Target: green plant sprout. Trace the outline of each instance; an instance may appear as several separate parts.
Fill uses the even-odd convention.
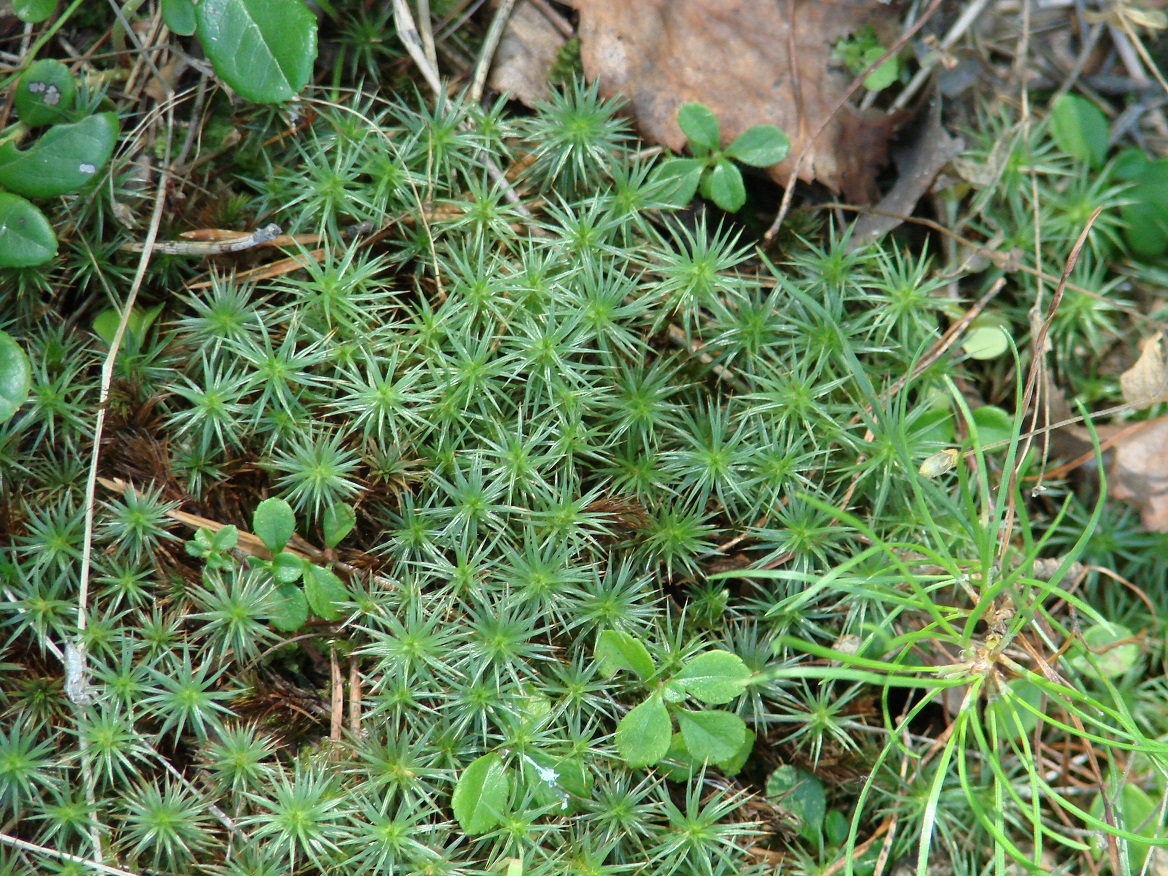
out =
[[[714,114],[702,104],[691,103],[682,105],[677,114],[678,125],[686,136],[693,158],[672,158],[659,165],[655,176],[665,187],[667,201],[676,206],[685,206],[698,191],[726,212],[737,212],[746,202],[746,192],[742,174],[734,164],[734,160],[753,167],[765,168],[782,161],[789,153],[790,143],[785,134],[773,125],[757,125],[746,130],[723,149],[720,145],[719,124]]]
[[[874,29],[869,25],[858,31],[840,39],[833,46],[835,54],[851,74],[857,75],[885,54],[886,48],[881,45]],[[900,65],[899,60],[894,54],[864,78],[862,85],[871,91],[881,91],[896,82],[900,74]]]

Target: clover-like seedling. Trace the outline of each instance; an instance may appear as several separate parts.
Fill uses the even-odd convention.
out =
[[[665,199],[672,204],[682,208],[698,192],[724,210],[734,213],[745,204],[746,194],[742,174],[733,162],[737,161],[750,166],[764,168],[782,161],[789,154],[790,144],[786,135],[776,126],[765,124],[749,128],[723,149],[720,145],[720,131],[718,121],[710,109],[699,103],[688,103],[678,110],[678,125],[687,138],[692,158],[671,158],[659,166],[655,177],[666,186]]]

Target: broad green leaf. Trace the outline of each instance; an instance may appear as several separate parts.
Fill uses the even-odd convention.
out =
[[[17,17],[21,20],[28,23],[38,23],[48,18],[56,8],[56,0],[13,0],[12,7]]]
[[[608,677],[623,669],[632,671],[643,681],[651,677],[656,669],[652,659],[644,645],[636,638],[625,632],[613,630],[605,630],[600,634],[595,650],[595,657],[600,665],[601,673]]]
[[[212,535],[211,540],[213,548],[218,551],[224,552],[232,550],[237,545],[239,532],[236,526],[229,524],[223,526]]]
[[[993,313],[983,313],[971,322],[962,346],[965,353],[973,359],[986,360],[997,358],[1009,350],[1008,322],[1002,317]]]
[[[622,758],[631,766],[649,766],[662,759],[668,750],[671,736],[671,721],[667,708],[659,697],[653,696],[632,709],[619,723],[615,735],[615,744]]]
[[[57,251],[57,242],[51,225],[39,209],[24,198],[5,192],[0,192],[0,267],[27,267],[41,264],[53,258]]]
[[[486,832],[501,822],[508,812],[511,793],[511,775],[498,754],[492,753],[477,758],[464,770],[455,787],[451,801],[454,815],[463,831],[470,836],[476,836]]]
[[[871,91],[879,91],[894,83],[899,75],[899,61],[896,55],[893,55],[864,78],[862,85]],[[863,61],[864,68],[876,61],[888,50],[882,46],[875,46],[868,49],[865,53]]]
[[[195,6],[192,0],[162,0],[161,8],[163,20],[167,27],[176,34],[187,36],[194,34],[197,27]]]
[[[31,371],[28,358],[21,346],[7,333],[0,331],[0,423],[6,422],[14,415],[28,396],[31,386]]]
[[[746,726],[743,720],[736,715],[723,710],[692,711],[677,709],[675,714],[686,748],[695,759],[706,760],[716,763],[730,759],[739,752],[745,740]]]
[[[306,564],[304,560],[296,555],[286,551],[281,551],[274,556],[271,562],[271,569],[274,579],[280,584],[290,584],[300,579]]]
[[[663,202],[675,208],[680,209],[688,205],[696,193],[706,164],[699,159],[685,158],[673,158],[659,164],[653,172],[653,181],[661,186],[659,197]]]
[[[1145,259],[1154,259],[1168,251],[1168,158],[1149,162],[1141,151],[1132,149],[1121,153],[1114,162],[1117,177],[1134,183],[1124,194],[1128,201],[1121,208],[1120,214],[1124,224],[1124,236],[1133,254]]]
[[[354,528],[356,520],[356,514],[352,507],[343,503],[337,503],[325,509],[322,520],[322,527],[325,544],[329,548],[335,548]]]
[[[1050,113],[1050,125],[1051,135],[1057,145],[1067,154],[1094,167],[1101,167],[1105,161],[1108,148],[1109,124],[1103,112],[1088,99],[1073,94],[1063,94],[1053,102]]]
[[[734,755],[727,759],[716,763],[726,776],[733,776],[738,774],[744,766],[752,751],[756,736],[753,731],[747,728],[740,748]]]
[[[253,515],[253,532],[274,555],[280,553],[291,537],[295,528],[295,516],[290,506],[284,499],[273,497],[260,502]]]
[[[688,103],[681,106],[677,115],[678,125],[689,141],[690,148],[696,156],[716,150],[719,144],[719,124],[712,111],[701,103]]]
[[[32,64],[21,76],[14,95],[14,107],[19,119],[31,128],[66,121],[74,105],[76,96],[76,85],[71,71],[62,63],[54,59],[43,59]]]
[[[270,618],[273,626],[284,632],[294,632],[302,627],[308,619],[308,605],[304,594],[301,588],[295,584],[281,584],[276,588],[276,592],[270,612]]]
[[[336,621],[343,615],[338,605],[343,605],[349,601],[349,594],[344,584],[338,576],[329,569],[310,563],[304,563],[303,567],[304,589],[309,605],[316,616],[326,621]]]
[[[688,750],[680,733],[676,732],[672,734],[669,747],[664,757],[658,764],[656,769],[664,774],[669,779],[678,782],[686,782],[702,769],[703,762],[693,757]]]
[[[556,758],[544,752],[534,750],[523,756],[522,775],[525,787],[532,793],[539,805],[550,807],[560,813],[566,813],[571,810],[573,797],[588,798],[591,786],[589,775],[579,760],[574,758]]]
[[[72,124],[61,124],[51,127],[35,142],[26,149],[18,149],[12,141],[0,145],[0,186],[27,197],[53,197],[77,190],[93,179],[109,160],[117,140],[118,122],[113,112],[94,114]]]
[[[811,842],[819,837],[826,811],[826,800],[823,785],[813,774],[790,765],[784,765],[775,770],[767,780],[765,792],[767,797],[792,813],[800,823],[800,833]]]
[[[309,81],[316,55],[316,27],[314,15],[301,0],[202,0],[196,8],[198,37],[217,74],[242,97],[260,103],[271,103],[289,100],[299,93]]]
[[[682,687],[687,694],[705,703],[715,705],[727,703],[743,692],[752,673],[738,656],[724,650],[715,650],[700,654],[693,658],[673,677],[672,682]]]
[[[1123,641],[1133,639],[1133,634],[1127,627],[1117,623],[1106,622],[1094,625],[1082,631],[1082,641],[1071,648],[1069,662],[1077,671],[1093,677],[1115,678],[1129,672],[1140,660],[1140,643],[1133,641]]]
[[[726,150],[726,155],[748,165],[756,167],[768,167],[781,161],[787,157],[790,149],[790,142],[784,132],[772,125],[759,125],[750,128],[737,137]]]
[[[736,212],[745,204],[746,196],[745,188],[741,172],[729,161],[724,160],[718,162],[702,179],[703,196],[711,200],[719,207],[728,212]]]

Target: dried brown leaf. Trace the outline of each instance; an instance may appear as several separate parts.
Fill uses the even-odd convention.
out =
[[[1156,335],[1146,340],[1141,355],[1135,364],[1120,376],[1120,384],[1124,401],[1136,408],[1146,408],[1158,403],[1168,401],[1168,367],[1161,335]]]
[[[718,116],[723,146],[754,124],[776,124],[791,139],[790,157],[767,172],[775,181],[784,184],[794,165],[794,159],[831,112],[854,78],[833,55],[835,41],[868,25],[887,35],[897,23],[896,5],[852,0],[647,0],[631,3],[607,0],[569,0],[578,10],[582,60],[587,78],[598,80],[603,95],[620,94],[629,100],[642,135],[679,152],[687,142],[676,122],[677,109],[686,102],[702,102]],[[869,203],[877,198],[876,174],[885,163],[893,122],[884,112],[844,105],[813,145],[799,172],[804,181],[816,180],[853,201]]]
[[[493,89],[511,94],[529,107],[547,98],[549,89],[547,77],[565,40],[544,15],[529,3],[518,3],[512,12],[492,65],[489,83]]]
[[[1140,509],[1142,524],[1150,531],[1168,532],[1168,417],[1162,417],[1148,422],[1114,444],[1114,458],[1108,476],[1108,483],[1112,498],[1123,500]]]

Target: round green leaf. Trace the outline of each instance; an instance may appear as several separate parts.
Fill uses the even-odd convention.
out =
[[[281,498],[273,497],[260,502],[253,515],[253,525],[254,533],[274,555],[281,551],[293,534],[295,527],[295,517],[289,504]]]
[[[1106,117],[1100,109],[1087,99],[1073,94],[1063,94],[1052,103],[1050,121],[1051,134],[1057,145],[1069,155],[1095,167],[1102,167],[1108,150],[1109,125]]]
[[[713,201],[719,207],[728,212],[735,212],[744,205],[746,198],[744,183],[740,171],[730,161],[719,161],[702,180],[703,195]]]
[[[175,33],[184,36],[190,36],[196,31],[196,20],[195,7],[192,0],[162,0],[161,9],[163,20],[167,27]]]
[[[296,555],[286,551],[281,551],[273,557],[271,565],[272,575],[279,584],[288,584],[299,580],[306,564],[304,560]]]
[[[679,728],[688,751],[697,759],[716,763],[728,760],[738,754],[744,742],[747,729],[742,719],[732,713],[722,710],[713,710],[693,712],[681,709],[675,711]]]
[[[119,128],[115,113],[107,112],[89,116],[75,123],[55,125],[48,130],[33,144],[23,151],[10,141],[0,146],[0,186],[27,197],[53,197],[79,189],[96,176],[109,160],[116,142]]]
[[[647,680],[656,671],[651,657],[643,644],[628,633],[614,630],[605,630],[600,634],[595,650],[595,656],[604,675],[611,676],[620,670],[628,670],[633,672],[642,680]]]
[[[699,654],[687,663],[673,678],[671,683],[683,688],[687,694],[705,703],[715,705],[728,703],[745,689],[751,674],[750,670],[737,655],[720,649]]]
[[[325,544],[329,548],[335,548],[354,528],[356,520],[356,514],[352,507],[343,503],[337,503],[325,509],[322,519],[322,527]]]
[[[20,345],[7,333],[0,331],[0,423],[6,422],[13,416],[28,396],[31,386],[31,371],[28,359]]]
[[[972,321],[965,339],[961,347],[970,358],[984,360],[997,358],[1009,350],[1009,336],[1007,332],[1008,324],[1004,318],[996,314],[985,313]]]
[[[756,167],[768,167],[781,161],[787,157],[790,149],[790,142],[784,132],[772,125],[759,125],[750,128],[737,137],[726,150],[727,155],[745,164]]]
[[[26,267],[40,264],[53,258],[57,251],[57,242],[51,225],[39,209],[24,198],[0,191],[0,267]]]
[[[672,158],[656,166],[653,176],[654,183],[661,186],[659,197],[664,203],[677,209],[681,209],[688,205],[696,193],[705,163],[699,159],[685,158]]]
[[[62,62],[52,59],[43,59],[31,65],[20,78],[14,96],[14,107],[19,119],[31,128],[61,122],[68,119],[76,98],[76,86],[72,73]]]
[[[276,592],[270,612],[270,618],[273,626],[284,632],[294,632],[302,627],[308,619],[308,605],[302,589],[297,584],[281,584],[276,588]]]
[[[873,91],[879,91],[894,83],[899,75],[899,62],[897,57],[893,55],[864,78],[863,83],[864,87]],[[866,67],[880,58],[885,53],[886,48],[882,46],[873,46],[866,51],[863,58],[863,67]]]
[[[784,765],[775,770],[767,780],[765,791],[767,796],[792,813],[800,823],[800,833],[809,840],[814,840],[818,837],[826,812],[826,800],[823,786],[817,777],[806,771],[790,765]]]
[[[303,566],[304,589],[307,600],[314,614],[325,621],[336,621],[343,615],[338,606],[349,602],[349,594],[344,584],[336,574],[331,570],[306,562]]]
[[[273,103],[291,99],[308,84],[316,54],[316,24],[314,15],[301,0],[202,0],[196,8],[198,37],[217,74],[242,97],[260,103]]]
[[[13,10],[20,20],[30,23],[38,23],[48,18],[53,12],[56,6],[56,0],[13,0],[12,5]]]
[[[1125,626],[1115,623],[1102,623],[1091,626],[1082,632],[1083,643],[1092,651],[1090,655],[1080,646],[1072,648],[1071,665],[1080,672],[1095,677],[1113,678],[1123,675],[1133,668],[1140,659],[1140,644],[1131,641],[1118,645],[1114,643],[1133,638],[1132,632]]]
[[[717,150],[719,143],[719,124],[712,111],[701,103],[688,103],[681,106],[677,115],[678,125],[689,141],[691,151],[699,155]]]
[[[615,735],[615,744],[622,758],[631,766],[649,766],[659,761],[668,751],[671,734],[671,722],[667,708],[659,697],[652,697],[631,710],[619,723]]]
[[[454,815],[463,831],[470,836],[480,835],[500,823],[508,811],[511,792],[511,776],[498,754],[492,753],[477,758],[465,769],[455,787],[451,801]]]

